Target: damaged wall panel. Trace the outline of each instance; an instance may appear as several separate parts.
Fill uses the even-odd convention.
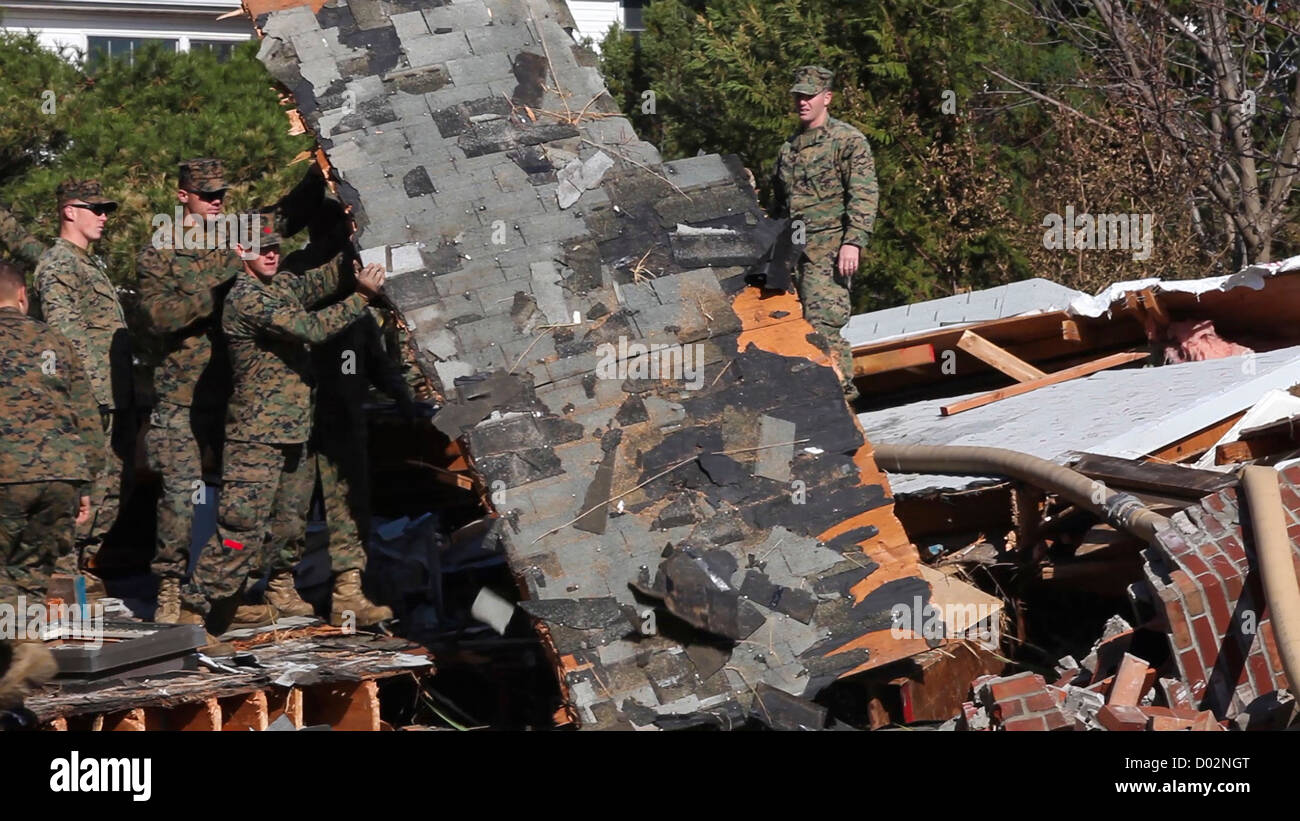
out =
[[[265,65],[294,95],[305,122],[315,132],[356,222],[362,258],[390,264],[389,291],[408,319],[447,402],[434,424],[467,442],[471,463],[505,520],[508,558],[529,600],[523,605],[554,652],[570,716],[584,727],[733,726],[753,714],[761,721],[820,724],[824,716],[775,694],[811,697],[835,678],[927,650],[925,640],[892,638],[890,609],[930,596],[860,428],[841,397],[837,378],[793,295],[769,295],[744,283],[772,233],[737,158],[712,155],[667,162],[620,117],[589,54],[574,45],[567,10],[559,0],[470,0],[449,5],[405,0],[331,0],[318,10],[291,8],[256,17]]]

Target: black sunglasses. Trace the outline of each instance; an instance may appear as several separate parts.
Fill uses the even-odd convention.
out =
[[[90,211],[98,216],[106,215],[112,212],[116,207],[111,204],[96,204],[74,203],[69,203],[72,207],[84,209]]]
[[[224,199],[227,189],[221,189],[214,191],[206,192],[194,190],[186,190],[190,193],[198,197],[205,202],[212,202]]]

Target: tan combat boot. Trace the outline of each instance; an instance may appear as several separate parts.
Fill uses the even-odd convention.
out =
[[[280,612],[277,608],[269,604],[240,604],[235,609],[229,629],[238,629],[271,625],[279,618]]]
[[[353,614],[349,621],[355,626],[372,626],[384,620],[393,618],[393,612],[390,607],[378,605],[368,599],[362,591],[360,570],[353,569],[338,574],[335,578],[331,606],[330,623],[334,626],[344,626],[345,617],[349,613]]]
[[[293,575],[291,571],[283,571],[272,576],[268,584],[265,595],[266,601],[283,615],[294,616],[305,616],[310,617],[315,615],[314,608],[300,597],[296,589]]]
[[[179,624],[181,610],[180,599],[180,579],[165,577],[160,580],[157,598],[157,606],[153,621],[162,624]]]
[[[234,647],[228,643],[224,643],[207,631],[205,626],[204,630],[205,638],[205,644],[201,649],[204,654],[210,657],[228,655],[234,652]],[[176,624],[196,624],[201,626],[205,625],[205,620],[203,615],[190,609],[183,604],[178,604],[178,608]]]

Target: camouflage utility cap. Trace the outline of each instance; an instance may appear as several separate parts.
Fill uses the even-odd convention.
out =
[[[273,247],[279,247],[282,243],[282,236],[277,232],[273,216],[257,212],[241,215],[247,219],[247,224],[252,228],[251,249],[260,253]]]
[[[59,206],[79,200],[89,204],[99,204],[112,206],[110,210],[117,208],[117,202],[104,196],[101,185],[98,180],[89,180],[67,179],[60,183],[55,191]]]
[[[206,158],[189,160],[180,164],[179,169],[179,187],[184,190],[205,193],[227,190],[229,186],[224,177],[224,167],[222,161],[217,159]]]
[[[791,93],[809,95],[817,94],[830,88],[835,74],[828,69],[818,66],[804,66],[797,69],[794,74],[795,84],[791,89]]]

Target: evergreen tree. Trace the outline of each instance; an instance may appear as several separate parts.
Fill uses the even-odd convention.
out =
[[[233,184],[227,203],[228,212],[271,205],[300,179],[307,165],[295,162],[313,145],[308,136],[292,136],[274,81],[256,59],[257,43],[242,44],[225,63],[206,50],[177,54],[152,45],[136,53],[134,61],[106,60],[86,74],[37,45],[31,36],[0,35],[0,95],[11,109],[22,113],[0,129],[0,203],[4,203],[40,238],[49,242],[58,234],[53,191],[65,177],[97,178],[122,206],[111,217],[97,250],[108,264],[111,277],[121,285],[134,282],[136,253],[153,237],[152,220],[156,214],[174,215],[177,165],[183,158],[220,157]],[[40,111],[46,89],[54,92],[56,105],[53,115]]]

